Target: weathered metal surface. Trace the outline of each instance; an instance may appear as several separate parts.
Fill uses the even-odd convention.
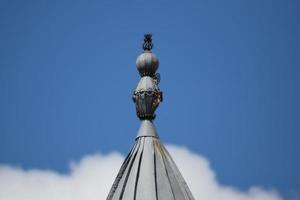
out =
[[[174,162],[167,151],[160,142],[159,138],[151,136],[141,136],[136,139],[135,144],[120,170],[114,185],[109,194],[107,200],[194,200],[194,199],[186,183],[180,173]]]
[[[153,76],[155,73],[159,66],[159,61],[155,55],[150,51],[146,50],[139,56],[138,57],[136,61],[136,65],[139,72],[141,76]]]
[[[133,94],[132,98],[134,102],[136,105],[136,110],[137,116],[141,119],[149,119],[151,120],[155,118],[155,113],[154,113],[157,108],[162,100],[162,93],[159,88],[158,85],[158,79],[148,76],[143,76],[139,82],[137,87]]]
[[[138,131],[137,138],[140,137],[155,137],[159,138],[158,137],[155,126],[154,125],[150,120],[142,120],[141,123],[140,127]]]
[[[152,39],[150,34],[146,34],[143,47],[145,51],[137,60],[137,67],[140,74],[142,76],[133,94],[133,100],[136,105],[137,116],[141,119],[141,125],[138,131],[135,143],[122,165],[120,170],[106,200],[195,200],[175,163],[168,152],[160,142],[159,138],[152,120],[155,118],[155,111],[162,100],[162,93],[159,88],[158,84],[160,80],[160,76],[156,72],[158,65],[158,60],[151,51],[153,46]]]

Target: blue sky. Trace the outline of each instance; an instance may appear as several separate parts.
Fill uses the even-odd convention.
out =
[[[83,155],[98,152],[108,153],[116,150],[126,155],[132,144],[139,125],[131,95],[139,79],[135,64],[135,60],[142,50],[143,33],[153,32],[154,52],[160,60],[161,88],[164,93],[164,101],[158,109],[155,122],[161,138],[164,142],[188,147],[192,151],[203,155],[208,158],[222,184],[231,185],[244,190],[253,184],[274,188],[285,194],[300,192],[300,115],[300,96],[299,92],[300,80],[300,25],[300,2],[295,0],[209,1],[67,1],[15,1],[1,0],[0,8],[0,163],[22,166],[26,168],[52,169],[65,173],[68,169],[66,164],[71,160],[79,160]]]

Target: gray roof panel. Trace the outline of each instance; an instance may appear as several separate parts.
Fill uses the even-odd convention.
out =
[[[194,200],[194,199],[187,185],[173,160],[166,149],[160,142],[159,138],[151,136],[142,136],[137,138],[134,147],[133,147],[120,170],[114,185],[109,194],[107,200]]]

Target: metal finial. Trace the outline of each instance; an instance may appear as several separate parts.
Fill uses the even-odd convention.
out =
[[[136,105],[137,116],[142,120],[153,120],[155,117],[155,111],[159,105],[162,100],[162,93],[160,90],[158,85],[160,80],[160,77],[158,73],[155,73],[158,67],[159,63],[158,59],[155,56],[150,50],[151,50],[153,46],[152,41],[152,34],[144,34],[144,42],[143,47],[145,51],[138,57],[136,62],[138,71],[142,77],[138,84],[138,85],[132,96],[133,100]]]
[[[143,49],[145,50],[149,50],[150,51],[153,47],[152,38],[152,34],[145,34],[144,36],[144,40]]]
[[[175,163],[166,149],[160,141],[155,127],[153,121],[155,117],[155,112],[163,98],[159,87],[160,75],[156,73],[159,63],[154,54],[150,51],[153,47],[151,34],[146,34],[144,40],[143,48],[144,50],[138,58],[136,62],[139,73],[142,76],[134,92],[132,97],[136,107],[137,116],[142,121],[133,147],[123,163],[113,184],[106,200],[126,200],[130,199],[145,200],[168,200],[172,199],[181,200],[195,200]]]

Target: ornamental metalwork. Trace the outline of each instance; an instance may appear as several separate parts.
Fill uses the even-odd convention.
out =
[[[136,89],[133,93],[132,99],[136,105],[136,114],[141,120],[146,119],[152,120],[155,119],[155,111],[159,105],[162,100],[163,95],[159,88],[160,74],[155,72],[158,68],[159,62],[155,55],[151,51],[153,46],[152,41],[152,34],[145,34],[144,42],[143,46],[144,52],[138,57],[136,62],[137,68],[141,76],[141,79]]]
[[[132,98],[136,106],[137,116],[141,119],[141,124],[139,129],[133,146],[122,165],[108,195],[107,200],[195,200],[179,170],[165,147],[160,141],[155,127],[153,121],[155,117],[155,111],[159,105],[163,98],[162,93],[159,88],[160,76],[157,72],[159,61],[151,51],[153,47],[151,34],[145,34],[143,47],[144,51],[137,59],[137,68],[141,78],[133,94]]]

